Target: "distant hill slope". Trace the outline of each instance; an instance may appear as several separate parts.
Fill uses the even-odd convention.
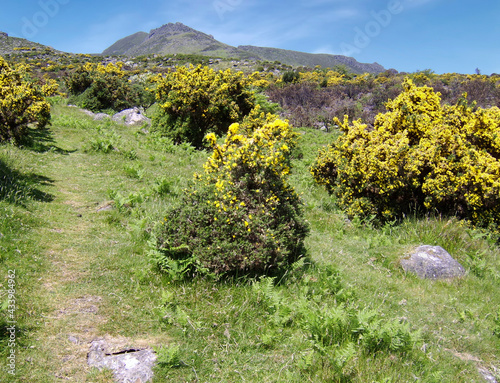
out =
[[[55,51],[53,48],[40,44],[32,42],[28,40],[22,38],[10,37],[6,32],[0,32],[0,55],[13,54],[23,52],[26,48],[35,50],[39,51],[47,49]]]
[[[102,52],[105,55],[125,55],[128,50],[142,43],[149,35],[145,32],[138,32],[134,34],[119,40],[111,46]]]
[[[193,29],[181,23],[170,23],[153,30],[148,34],[144,32],[139,32],[122,39],[103,51],[103,55],[122,55],[134,57],[153,54],[167,55],[179,53],[184,54],[197,54],[212,57],[243,59],[252,59],[264,61],[277,61],[283,64],[295,66],[304,66],[313,67],[317,65],[324,67],[333,67],[340,64],[345,65],[352,71],[356,73],[380,73],[386,69],[377,63],[369,64],[360,63],[353,58],[339,55],[319,54],[313,54],[282,49],[245,46],[234,47],[217,41],[214,37]]]
[[[287,65],[312,67],[319,65],[324,68],[333,67],[337,65],[344,65],[351,69],[354,73],[363,73],[367,72],[374,73],[379,73],[385,71],[385,68],[377,63],[370,64],[360,63],[353,58],[341,55],[321,54],[314,54],[282,49],[251,46],[238,46],[238,49],[246,52],[262,60],[273,61],[278,61]]]

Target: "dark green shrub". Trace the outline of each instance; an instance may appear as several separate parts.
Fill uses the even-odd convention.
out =
[[[193,187],[184,194],[181,204],[167,212],[156,245],[157,249],[156,256],[160,267],[175,277],[195,271],[209,271],[218,275],[231,274],[267,274],[281,272],[305,253],[303,241],[309,230],[302,216],[301,203],[298,196],[286,181],[289,170],[289,159],[296,137],[286,122],[270,117],[252,132],[249,127],[256,121],[250,122],[246,125],[232,124],[223,146],[216,145],[216,136],[212,132],[207,138],[215,150],[205,165],[205,173],[196,177]]]
[[[298,82],[300,78],[300,74],[298,72],[294,71],[287,71],[282,75],[282,79],[283,83],[287,84],[290,83],[296,83]]]
[[[147,90],[145,84],[139,83],[132,84],[129,82],[125,72],[121,70],[121,65],[108,64],[107,66],[90,64],[86,64],[76,69],[66,80],[66,85],[70,95],[69,102],[74,103],[81,107],[95,112],[108,110],[112,110],[117,112],[134,106],[149,107],[153,102],[153,93]]]

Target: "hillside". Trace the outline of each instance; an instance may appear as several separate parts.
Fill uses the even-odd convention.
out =
[[[238,50],[244,51],[261,60],[272,61],[278,61],[286,65],[299,66],[314,67],[318,65],[324,68],[331,67],[338,65],[344,65],[348,67],[355,73],[381,73],[386,69],[377,63],[370,64],[360,63],[353,58],[341,55],[319,54],[314,54],[282,49],[251,46],[238,46]]]
[[[37,43],[22,38],[10,37],[6,32],[0,32],[0,55],[4,55],[18,53],[21,51],[32,50],[39,51],[47,49],[56,52],[53,48]]]
[[[148,36],[148,34],[144,32],[138,32],[132,35],[131,35],[119,40],[111,46],[104,51],[103,52],[104,55],[125,55],[127,51],[133,47],[142,43]]]
[[[154,54],[166,55],[179,53],[184,54],[197,54],[212,57],[231,58],[243,60],[250,59],[258,61],[277,61],[285,65],[313,67],[319,65],[326,68],[341,64],[346,66],[355,73],[380,73],[386,69],[377,63],[371,64],[359,63],[354,58],[339,55],[319,54],[313,54],[282,49],[245,46],[234,47],[218,41],[212,36],[191,28],[181,23],[170,23],[153,30],[148,34],[144,32],[139,32],[119,40],[104,51],[103,55],[123,55],[133,57]]]

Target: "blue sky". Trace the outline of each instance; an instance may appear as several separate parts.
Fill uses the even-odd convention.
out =
[[[252,0],[134,0],[12,0],[3,2],[0,17],[0,30],[16,37],[24,37],[63,51],[79,53],[99,53],[119,39],[139,31],[147,32],[169,22],[181,22],[193,28],[212,35],[219,41],[232,45],[252,45],[272,47],[315,53],[345,54],[367,63],[377,62],[385,67],[407,72],[430,69],[438,73],[456,72],[461,73],[474,73],[477,67],[485,74],[500,73],[500,0],[473,1],[439,0],[293,0],[286,1]]]

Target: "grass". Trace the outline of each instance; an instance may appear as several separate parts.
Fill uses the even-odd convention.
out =
[[[200,171],[208,153],[146,134],[140,130],[106,122],[95,122],[72,107],[55,105],[51,133],[44,132],[35,146],[23,148],[0,146],[0,270],[2,289],[6,289],[8,270],[16,269],[16,374],[6,381],[52,382],[67,380],[82,382],[111,382],[112,373],[89,368],[85,363],[90,341],[102,336],[121,337],[132,347],[154,346],[159,356],[154,382],[225,382],[244,381],[267,382],[323,381],[344,382],[481,382],[480,366],[500,379],[500,337],[496,334],[500,304],[500,260],[497,243],[485,233],[473,230],[452,219],[442,217],[410,218],[401,223],[375,228],[369,222],[348,221],[325,190],[315,185],[308,170],[319,148],[334,139],[334,134],[304,129],[291,181],[302,196],[311,233],[307,240],[308,258],[281,281],[237,279],[218,283],[204,279],[174,283],[157,271],[148,256],[148,241],[155,223],[160,222],[167,207],[175,204],[196,171]],[[466,278],[454,281],[425,281],[402,272],[397,260],[412,247],[423,244],[441,245],[469,270]],[[7,317],[2,311],[0,365],[4,373],[7,354]]]

